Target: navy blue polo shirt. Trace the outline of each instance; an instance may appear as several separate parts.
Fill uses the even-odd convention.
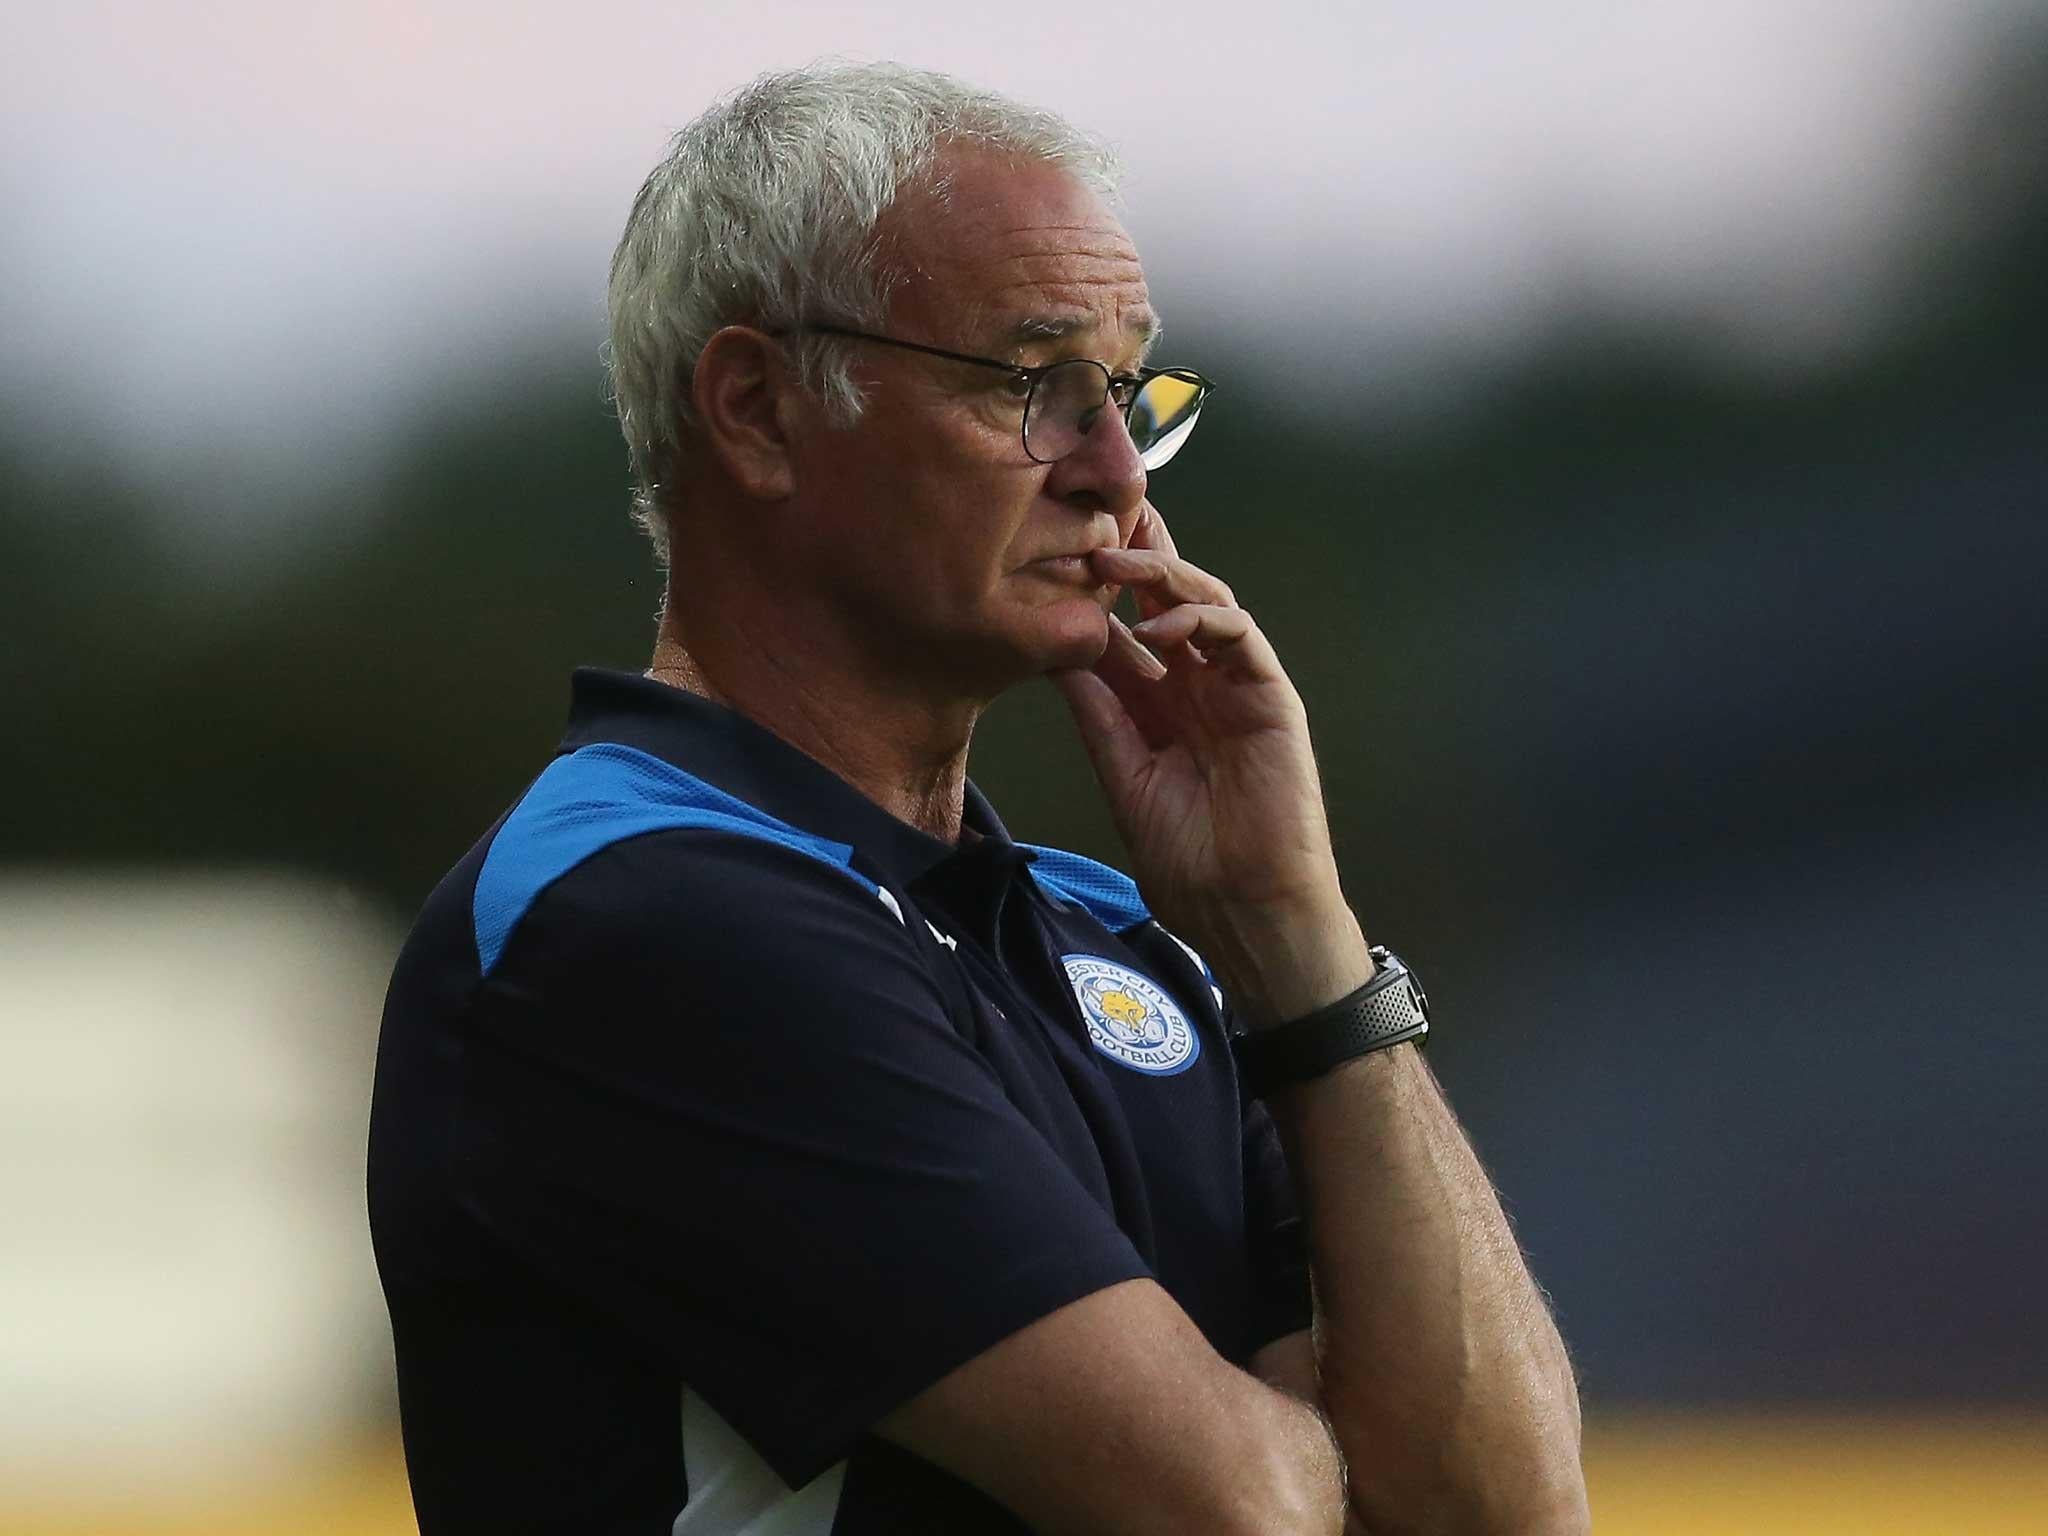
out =
[[[1150,918],[1131,880],[1079,855],[1014,842],[971,783],[957,847],[897,820],[818,763],[733,711],[642,677],[581,669],[560,753],[429,898],[396,965],[380,1041],[369,1153],[370,1220],[394,1330],[406,1456],[422,1529],[645,1533],[999,1531],[1023,1527],[975,1489],[869,1432],[880,1417],[1013,1331],[1108,1284],[1153,1277],[1232,1362],[1309,1323],[1309,1290],[1288,1176],[1271,1120],[1238,1091],[1219,994],[1198,958]]]

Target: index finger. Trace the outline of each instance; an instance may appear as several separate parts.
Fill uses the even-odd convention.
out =
[[[1147,499],[1141,502],[1140,516],[1134,527],[1128,548],[1153,549],[1171,559],[1178,558],[1178,552],[1173,539],[1156,507]]]

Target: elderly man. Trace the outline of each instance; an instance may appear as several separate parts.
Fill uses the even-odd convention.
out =
[[[1428,1024],[1419,989],[1347,909],[1332,856],[1303,706],[1266,639],[1223,582],[1180,557],[1146,485],[1193,427],[1208,381],[1146,361],[1160,328],[1135,249],[1113,212],[1107,153],[1059,121],[942,77],[889,67],[836,67],[763,79],[686,128],[638,196],[612,270],[613,372],[644,519],[670,572],[653,664],[644,676],[580,671],[562,752],[432,895],[397,966],[380,1051],[370,1162],[371,1215],[394,1326],[407,1454],[422,1529],[648,1533],[1566,1531],[1586,1525],[1575,1392],[1561,1345],[1490,1188],[1416,1048]],[[1128,850],[1135,881],[1075,855],[1014,842],[964,772],[976,716],[996,694],[1044,674],[1064,693]],[[1127,629],[1111,609],[1127,588],[1141,620]]]

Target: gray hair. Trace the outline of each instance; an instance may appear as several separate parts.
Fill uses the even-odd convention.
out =
[[[874,239],[879,219],[902,193],[932,179],[941,149],[965,143],[1060,166],[1106,197],[1114,198],[1119,168],[1111,148],[1058,118],[938,73],[887,63],[828,63],[758,78],[682,128],[639,192],[612,262],[608,297],[610,381],[636,484],[633,511],[666,566],[677,473],[684,461],[694,366],[707,340],[725,325],[748,322],[773,330],[823,318],[870,330],[884,324],[896,273]],[[862,404],[845,345],[830,338],[807,337],[796,343],[801,375],[843,422],[856,420]]]

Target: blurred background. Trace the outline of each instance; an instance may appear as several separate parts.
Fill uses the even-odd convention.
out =
[[[659,579],[626,514],[626,466],[600,373],[604,269],[631,196],[675,127],[752,74],[835,51],[941,67],[1071,115],[1125,150],[1131,225],[1170,328],[1166,354],[1224,381],[1195,443],[1152,488],[1188,556],[1226,576],[1275,638],[1309,703],[1353,903],[1426,977],[1442,1026],[1431,1056],[1499,1183],[1581,1369],[1596,1516],[1604,1532],[2048,1530],[2048,1004],[2048,365],[2048,7],[2022,0],[1273,4],[1047,14],[916,3],[564,7],[129,3],[8,7],[0,86],[0,956],[0,1527],[10,1531],[410,1530],[360,1178],[369,1066],[388,964],[425,891],[542,765],[560,730],[572,664],[644,665]],[[978,738],[975,772],[1018,834],[1121,859],[1061,705],[1043,685],[1001,703]]]

